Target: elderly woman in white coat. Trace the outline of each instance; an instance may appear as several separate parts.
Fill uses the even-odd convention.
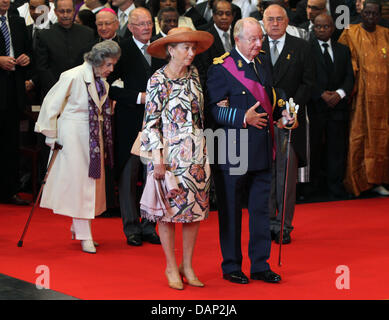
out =
[[[116,42],[109,40],[96,44],[84,57],[85,62],[81,65],[62,73],[59,80],[48,93],[44,99],[38,119],[35,126],[35,131],[46,135],[46,144],[53,149],[56,142],[63,147],[58,153],[53,163],[43,191],[40,206],[46,208],[52,209],[54,213],[72,217],[71,231],[73,239],[81,240],[82,251],[89,253],[96,253],[95,243],[92,236],[91,227],[91,220],[106,210],[104,165],[113,165],[111,120],[112,112],[108,97],[109,84],[104,80],[112,71],[121,54],[120,48]]]

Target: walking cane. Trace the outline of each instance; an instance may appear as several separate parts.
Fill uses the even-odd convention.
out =
[[[289,167],[290,148],[291,144],[291,135],[292,129],[295,129],[298,125],[297,118],[297,114],[299,106],[294,103],[293,98],[289,98],[289,102],[286,102],[286,109],[288,113],[292,115],[295,121],[290,127],[286,126],[286,119],[284,123],[284,128],[289,129],[288,134],[287,149],[286,160],[285,177],[282,206],[280,234],[279,245],[279,258],[278,265],[280,266],[282,265],[281,260],[281,254],[283,238],[283,233],[285,214],[285,206],[287,194],[287,190]]]
[[[37,197],[34,203],[29,216],[28,218],[21,237],[17,244],[18,248],[23,246],[23,240],[27,231],[29,225],[34,211],[36,206],[39,202],[43,189],[44,186],[47,180],[49,173],[57,155],[58,151],[62,149],[62,148],[61,144],[55,143],[53,151],[53,153],[49,162],[47,170],[43,181]]]

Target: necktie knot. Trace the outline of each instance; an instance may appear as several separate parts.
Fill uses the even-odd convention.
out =
[[[6,20],[6,16],[1,16],[0,19],[0,20],[3,24]]]
[[[322,46],[326,49],[328,49],[329,46],[328,43],[323,43]]]

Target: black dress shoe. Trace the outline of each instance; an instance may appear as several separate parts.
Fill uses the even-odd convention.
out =
[[[127,238],[127,243],[128,245],[137,246],[141,246],[142,244],[142,240],[141,235],[135,234],[131,235]]]
[[[291,239],[290,232],[291,231],[285,230],[283,232],[283,237],[282,244],[287,244],[291,243]],[[275,236],[274,240],[278,245],[280,242],[280,232],[277,232]]]
[[[8,199],[7,203],[15,205],[24,206],[26,206],[30,204],[30,202],[26,200],[21,199],[18,195],[15,194],[15,195]]]
[[[281,281],[281,279],[280,275],[277,274],[270,270],[267,270],[267,271],[252,273],[250,276],[251,279],[256,280],[260,280],[271,283],[277,283]]]
[[[235,271],[237,272],[232,272],[227,274],[223,274],[223,278],[231,282],[241,284],[247,284],[249,283],[249,279],[247,277],[244,273],[240,271]]]
[[[150,234],[145,234],[147,235],[142,234],[142,240],[146,242],[148,242],[152,244],[161,244],[159,236],[158,237],[157,233],[154,233]]]

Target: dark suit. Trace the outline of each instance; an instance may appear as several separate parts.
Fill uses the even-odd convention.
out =
[[[345,166],[347,135],[349,115],[349,110],[348,99],[352,91],[354,83],[354,79],[350,53],[348,47],[336,42],[331,41],[333,53],[333,71],[329,74],[325,63],[323,54],[317,38],[310,39],[317,77],[312,95],[312,99],[308,110],[311,124],[311,140],[312,144],[311,173],[313,183],[318,185],[320,177],[320,163],[324,162],[326,167],[325,178],[328,190],[332,195],[341,196],[343,191],[342,183],[345,170]],[[330,108],[321,97],[322,93],[326,90],[335,91],[342,88],[347,95],[334,108]],[[323,146],[323,134],[326,142]]]
[[[33,91],[29,93],[29,96],[31,104],[35,104],[40,105],[43,99],[41,92],[40,76],[37,68],[35,59],[33,59],[28,70],[27,75],[27,79],[33,81],[34,85]],[[42,31],[42,29],[36,29],[33,35],[33,29],[34,25],[30,23],[27,27],[28,36],[29,40],[32,45],[32,49],[33,53],[35,52],[38,44],[37,43],[38,33]],[[53,26],[50,22],[49,27]]]
[[[206,81],[206,76],[209,68],[212,64],[215,57],[218,57],[225,53],[226,51],[223,45],[222,39],[220,37],[215,27],[214,23],[203,31],[211,33],[214,37],[214,41],[210,48],[196,57],[201,65],[199,68],[198,66],[201,83],[204,85]],[[230,33],[230,41],[232,48],[235,43],[233,36],[233,31],[231,28]],[[204,30],[201,27],[200,30]]]
[[[221,127],[227,138],[229,132],[237,135],[219,144],[219,148],[225,150],[227,156],[232,148],[232,153],[242,156],[238,165],[234,163],[233,158],[219,159],[218,168],[214,173],[219,213],[219,232],[221,249],[223,257],[222,270],[224,274],[242,270],[241,236],[242,200],[244,187],[248,187],[248,202],[250,238],[249,243],[249,257],[251,261],[251,273],[269,270],[268,260],[270,253],[270,237],[268,205],[271,179],[272,151],[272,139],[269,127],[260,130],[252,126],[243,129],[245,112],[258,101],[253,94],[221,64],[214,64],[209,68],[207,84],[209,103],[214,119]],[[230,54],[237,69],[243,71],[245,78],[261,84],[265,86],[267,95],[274,106],[278,98],[273,96],[271,73],[265,56],[259,56],[260,62],[255,58],[256,67],[259,74],[259,78],[234,48]],[[229,107],[218,107],[217,102],[229,97]],[[275,120],[279,117],[282,109],[275,106],[274,115]],[[235,168],[240,165],[244,170],[240,172],[233,172],[229,169]],[[258,107],[257,112],[264,112],[262,105]],[[243,153],[246,147],[247,157]],[[247,167],[243,166],[246,161]]]
[[[119,179],[119,195],[121,212],[123,223],[124,232],[127,237],[134,234],[147,233],[155,232],[154,225],[146,221],[146,228],[141,228],[138,223],[139,219],[139,203],[136,199],[136,184],[138,181],[138,173],[141,166],[140,158],[130,153],[131,148],[142,126],[145,104],[137,104],[138,93],[146,91],[147,81],[155,71],[166,63],[164,60],[152,58],[151,67],[147,62],[143,54],[138,47],[131,36],[125,39],[121,40],[120,45],[122,52],[121,57],[115,67],[115,70],[109,78],[109,82],[120,78],[124,84],[124,88],[119,88],[111,85],[109,96],[110,98],[117,101],[114,120],[115,120],[114,144],[115,148],[115,169]]]
[[[308,0],[301,0],[297,3],[296,7],[295,14],[292,21],[291,22],[295,25],[300,25],[308,20],[306,11],[307,5]],[[336,13],[336,10],[337,6],[342,5],[346,5],[344,0],[329,0],[330,8],[330,13],[335,22],[336,18],[340,15]]]
[[[188,11],[185,12],[184,16],[189,17],[191,18],[194,25],[196,29],[200,26],[206,24],[207,22],[205,19],[198,11],[195,7],[191,7]]]
[[[305,106],[307,105],[315,79],[314,67],[308,42],[299,38],[290,35],[286,33],[284,45],[276,62],[272,69],[273,86],[284,90],[288,99],[292,97],[295,103],[299,105],[298,116],[298,120],[299,126],[292,130],[288,178],[288,189],[285,207],[285,228],[291,230],[296,197],[296,184],[298,167],[304,167],[307,163],[307,158],[306,151],[307,147]],[[285,181],[285,168],[287,159],[286,154],[286,146],[288,138],[289,130],[275,128],[277,140],[277,151],[276,160],[273,167],[272,190],[271,194],[270,209],[271,225],[272,229],[276,234],[280,229],[281,215],[275,211],[282,212],[283,193]],[[263,45],[263,51],[270,52],[269,39],[267,35]]]
[[[58,80],[61,73],[83,63],[83,60],[80,61],[80,53],[86,44],[90,43],[95,39],[94,31],[87,27],[81,25],[73,24],[71,28],[67,29],[63,28],[60,24],[56,23],[47,30],[43,30],[38,33],[37,45],[35,55],[37,69],[40,75],[42,91],[43,97]]]
[[[312,30],[308,30],[310,21],[307,18],[306,7],[307,9],[307,0],[300,0],[296,7],[296,13],[293,20],[292,21],[293,24],[308,31]],[[328,0],[330,4],[330,13],[334,21],[335,24],[336,23],[336,19],[341,15],[338,13],[336,13],[336,8],[341,5],[346,6],[344,0]],[[343,30],[344,29],[341,29],[335,28],[335,30],[331,38],[335,41],[339,38]]]
[[[19,138],[20,116],[26,105],[25,84],[27,66],[23,67],[16,65],[14,71],[8,71],[0,68],[0,110],[1,114],[0,129],[0,149],[2,154],[0,162],[0,196],[6,200],[14,195],[18,192],[19,183],[18,179],[19,163]],[[15,59],[22,54],[26,54],[31,57],[31,45],[23,18],[15,16],[8,15],[9,30]],[[5,39],[0,31],[0,56],[6,56]]]

